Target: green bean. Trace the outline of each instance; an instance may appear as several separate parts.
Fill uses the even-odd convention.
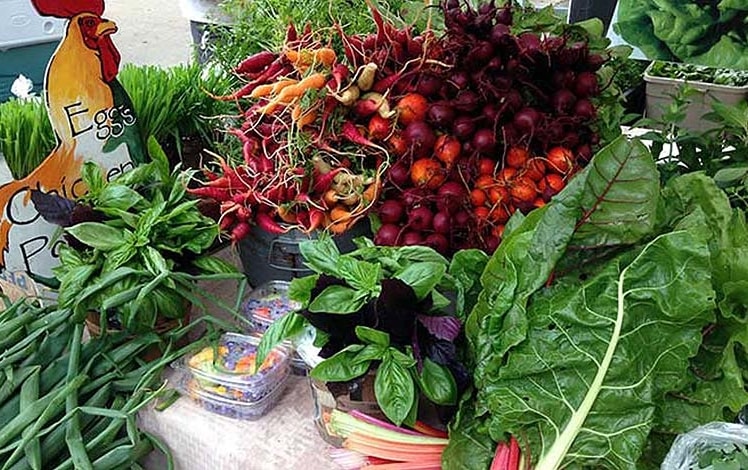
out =
[[[3,302],[6,306],[5,310],[0,310],[0,325],[4,324],[9,319],[16,315],[16,313],[22,306],[26,306],[25,298],[8,305],[8,302]]]
[[[26,325],[32,322],[36,317],[35,312],[26,311],[15,317],[7,321],[0,324],[0,338],[5,338],[18,329],[22,328]],[[2,345],[1,341],[0,345]]]
[[[49,364],[62,355],[68,344],[71,332],[70,328],[66,325],[62,325],[52,332],[44,337],[41,342],[38,349],[35,353],[24,360],[20,365],[45,365]]]
[[[96,377],[100,376],[109,371],[111,367],[119,365],[135,357],[149,346],[159,341],[158,337],[154,335],[145,335],[137,338],[120,346],[109,354],[103,354],[103,360],[96,365],[92,370],[92,376]]]
[[[126,467],[147,455],[153,448],[150,440],[142,440],[136,444],[130,444],[120,445],[113,448],[94,462],[94,470],[119,470]]]
[[[71,417],[67,424],[65,439],[71,456],[76,469],[85,470],[92,470],[93,466],[89,458],[82,438],[80,414],[74,412],[78,405],[78,397],[77,390],[66,397],[65,407],[67,413],[75,413]],[[79,373],[80,363],[81,344],[83,333],[83,324],[79,323],[74,326],[74,332],[71,339],[70,353],[70,357],[68,365],[67,378],[68,382]]]
[[[24,383],[21,389],[20,396],[20,412],[22,413],[34,402],[39,399],[40,373],[41,367],[37,365],[34,371]],[[22,439],[28,440],[28,444],[23,449],[26,456],[26,459],[33,470],[41,470],[42,463],[41,458],[41,450],[39,438],[31,434],[32,428],[27,428],[22,433]]]
[[[0,369],[3,369],[7,367],[15,364],[26,358],[37,350],[39,344],[35,342],[31,342],[22,349],[16,351],[12,353],[4,352],[0,357]]]
[[[67,449],[66,444],[64,439],[66,431],[66,426],[57,426],[49,435],[42,439],[41,446],[41,451],[46,468],[50,468],[53,462],[60,459],[60,454]],[[86,406],[95,407],[102,407],[108,404],[111,397],[111,386],[107,384],[98,389],[95,394],[90,397],[86,403]],[[84,414],[81,418],[81,426],[84,428],[91,426],[97,418],[93,416]],[[10,470],[18,470],[30,468],[27,466],[22,466],[17,463]],[[63,420],[68,418],[67,414]]]
[[[17,436],[27,427],[39,419],[43,415],[51,419],[54,415],[49,416],[53,408],[60,408],[67,395],[76,391],[88,378],[84,375],[80,375],[60,389],[51,392],[30,405],[26,410],[19,414],[0,430],[0,446],[4,446]]]
[[[6,378],[0,389],[0,403],[5,403],[6,401],[11,395],[36,369],[36,367],[24,367],[13,370],[11,379]],[[0,425],[2,425],[1,421]]]
[[[167,445],[154,435],[144,431],[143,433],[146,438],[150,440],[155,450],[157,450],[164,454],[166,458],[166,462],[167,466],[166,470],[174,470],[174,462],[173,457]]]

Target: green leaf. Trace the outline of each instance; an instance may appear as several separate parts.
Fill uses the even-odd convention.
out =
[[[366,363],[368,364],[376,360],[382,360],[387,353],[388,347],[377,344],[367,344],[356,356],[353,363]]]
[[[483,251],[475,249],[469,250],[461,250],[454,254],[449,269],[449,274],[455,278],[461,287],[458,292],[458,298],[456,316],[462,320],[464,320],[469,312],[477,302],[477,298],[481,288],[479,280],[488,262],[489,258]]]
[[[67,228],[65,230],[81,242],[89,246],[105,251],[110,251],[119,247],[125,243],[125,232],[114,228],[102,223],[94,222],[83,222]]]
[[[152,135],[148,137],[147,144],[147,152],[152,161],[153,166],[154,166],[161,180],[165,181],[169,180],[171,172],[168,158],[162,148],[157,139]]]
[[[384,357],[377,371],[374,385],[376,398],[379,405],[387,418],[397,425],[401,425],[409,414],[415,400],[415,385],[412,377],[408,370],[397,361],[393,359],[392,355],[389,354]]]
[[[316,272],[340,277],[337,268],[338,259],[340,255],[339,251],[331,237],[326,237],[315,240],[303,241],[299,243],[299,249],[305,261],[305,265]]]
[[[423,363],[422,371],[417,376],[419,386],[424,395],[432,402],[441,405],[454,405],[457,401],[457,387],[455,379],[449,369],[432,361],[431,359],[426,358]]]
[[[170,271],[169,265],[168,265],[166,260],[160,252],[152,247],[148,246],[141,250],[142,261],[147,270],[154,275],[158,275],[161,273]]]
[[[310,376],[315,379],[328,382],[347,382],[363,375],[369,370],[369,362],[355,362],[356,355],[365,348],[363,345],[351,345],[315,366],[310,373]]]
[[[110,184],[103,187],[98,194],[96,208],[106,213],[111,209],[115,209],[127,211],[145,199],[136,191],[126,186],[118,184]]]
[[[418,299],[420,300],[426,297],[441,281],[445,273],[447,268],[446,264],[431,262],[417,262],[408,266],[396,275],[396,278],[401,280],[412,287]]]
[[[389,334],[375,329],[363,326],[355,326],[355,335],[363,342],[367,344],[378,345],[386,347],[389,347],[390,343],[390,338]]]
[[[279,344],[300,334],[308,324],[305,318],[295,313],[291,312],[274,321],[262,336],[258,347],[256,360],[258,364],[262,364],[270,351]]]
[[[367,301],[367,297],[361,293],[361,292],[345,286],[334,285],[326,288],[308,305],[308,311],[318,313],[343,314],[354,313],[360,309]]]
[[[81,170],[81,178],[88,188],[89,193],[89,197],[96,198],[106,183],[103,172],[100,166],[94,162],[85,162]]]
[[[240,274],[238,269],[235,265],[215,256],[201,256],[191,261],[191,264],[197,268],[202,274]]]
[[[290,284],[288,293],[289,299],[299,303],[303,308],[307,308],[311,300],[311,293],[318,281],[319,275],[315,273],[315,275],[306,276],[301,278],[293,278]]]
[[[584,248],[634,243],[651,232],[655,223],[656,210],[659,199],[659,174],[651,154],[644,144],[638,141],[630,141],[622,137],[617,139],[598,153],[583,174],[586,189],[580,202],[584,212],[571,243],[573,247]]]
[[[401,260],[406,260],[414,263],[419,262],[427,262],[447,265],[450,263],[447,259],[432,248],[418,245],[415,245],[396,248],[397,258]]]
[[[412,351],[409,346],[407,349],[407,354],[402,352],[398,348],[394,347],[389,347],[389,355],[397,362],[402,366],[406,368],[410,368],[416,366],[416,361],[413,356]]]
[[[489,468],[493,459],[495,450],[495,444],[489,433],[485,420],[477,416],[474,407],[474,403],[470,394],[466,394],[458,412],[449,425],[449,443],[443,452],[442,461],[443,470],[469,470]]]
[[[688,358],[696,354],[700,345],[702,328],[713,320],[714,298],[709,271],[709,251],[705,243],[686,232],[681,231],[658,236],[634,256],[626,252],[582,284],[575,277],[558,280],[555,287],[538,293],[528,307],[529,328],[526,340],[513,348],[504,359],[504,364],[478,393],[478,406],[489,409],[492,436],[505,431],[518,436],[527,436],[538,470],[573,466],[631,468],[642,452],[655,420],[655,399],[678,387],[688,367]]]
[[[379,285],[382,269],[381,265],[357,260],[350,256],[344,255],[338,258],[336,272],[340,278],[346,280],[347,283],[356,289],[373,292]]]

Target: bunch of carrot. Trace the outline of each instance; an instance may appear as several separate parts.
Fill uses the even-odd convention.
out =
[[[343,449],[330,449],[330,457],[343,468],[354,470],[363,467],[384,470],[440,470],[442,453],[448,442],[446,433],[418,421],[412,430],[401,428],[356,411],[345,413],[338,410],[334,410],[324,415],[324,419],[329,434],[343,439]]]
[[[297,229],[307,232],[324,229],[336,234],[345,232],[369,211],[379,196],[382,177],[388,167],[389,149],[370,139],[355,116],[368,103],[361,94],[374,86],[378,66],[372,62],[359,63],[364,55],[344,63],[329,45],[318,40],[315,33],[308,28],[300,33],[291,25],[282,52],[263,51],[248,58],[236,67],[235,73],[248,83],[230,95],[215,98],[236,101],[241,111],[241,125],[227,130],[242,146],[242,159],[225,159],[215,155],[217,168],[206,169],[198,187],[190,190],[193,194],[218,201],[221,208],[221,226],[235,243],[245,237],[255,225],[268,232],[278,234]]]

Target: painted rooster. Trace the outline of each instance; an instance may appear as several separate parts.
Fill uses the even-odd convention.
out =
[[[98,159],[109,171],[107,177],[111,178],[145,160],[143,146],[135,123],[136,119],[128,96],[116,79],[121,58],[110,36],[118,30],[115,23],[103,18],[104,6],[103,0],[30,0],[40,15],[69,19],[66,34],[49,62],[45,82],[45,100],[51,122],[57,138],[57,146],[41,165],[25,178],[10,182],[0,187],[0,206],[2,213],[0,220],[0,268],[25,271],[43,278],[51,276],[51,269],[56,263],[53,244],[54,226],[41,218],[31,202],[30,190],[35,189],[72,198],[79,196],[84,192],[79,175],[82,163],[87,160]]]

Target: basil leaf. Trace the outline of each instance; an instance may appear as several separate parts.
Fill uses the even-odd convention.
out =
[[[416,361],[413,357],[412,352],[408,347],[408,354],[403,353],[398,349],[394,347],[389,347],[389,353],[395,361],[402,365],[403,367],[408,368],[412,367],[416,365]]]
[[[312,275],[300,278],[294,278],[290,284],[288,294],[289,299],[301,304],[302,308],[306,308],[311,300],[311,293],[315,286],[319,278],[318,274]]]
[[[338,259],[340,255],[339,251],[332,238],[327,237],[321,239],[299,242],[299,249],[305,261],[305,265],[317,273],[323,273],[340,277],[337,268]]]
[[[308,311],[316,313],[346,314],[355,312],[365,305],[367,299],[365,293],[344,286],[334,285],[326,288],[309,304]]]
[[[417,375],[419,387],[425,396],[434,403],[441,405],[454,405],[457,401],[457,386],[454,378],[449,369],[432,361],[431,359],[426,358],[421,373]]]
[[[88,197],[95,198],[104,186],[105,182],[102,170],[95,162],[85,162],[81,170],[81,178],[88,188],[89,193]]]
[[[391,354],[387,354],[383,359],[377,371],[374,385],[376,398],[379,405],[386,416],[399,427],[408,416],[415,400],[415,385],[412,377],[408,370],[395,360]]]
[[[328,382],[344,382],[352,380],[365,374],[369,368],[369,362],[364,362],[354,363],[358,352],[364,349],[364,345],[351,345],[315,366],[310,373],[310,376],[315,379]]]
[[[408,266],[394,277],[401,280],[413,288],[419,300],[425,298],[434,288],[440,282],[446,271],[446,264],[431,262],[418,262]]]
[[[256,358],[256,364],[262,364],[270,351],[284,340],[291,338],[301,333],[308,323],[305,318],[295,313],[288,313],[272,323],[262,336],[257,349]]]
[[[138,192],[126,186],[117,184],[112,184],[104,187],[99,193],[98,200],[97,209],[104,211],[111,208],[126,211],[133,207],[144,199]]]
[[[413,263],[422,262],[427,262],[448,265],[449,263],[447,259],[432,248],[424,246],[415,245],[415,246],[396,247],[396,252],[399,259],[404,259]]]
[[[390,338],[389,334],[378,330],[363,326],[356,326],[355,331],[357,337],[363,342],[369,344],[379,345],[384,347],[388,347],[390,343]]]
[[[340,256],[337,263],[337,272],[340,278],[345,279],[348,284],[357,289],[369,291],[374,291],[379,285],[382,270],[381,265],[357,260],[349,256]]]
[[[356,363],[362,363],[364,362],[369,363],[375,360],[380,360],[384,357],[387,352],[387,347],[382,345],[374,344],[368,344],[358,353],[353,362]]]
[[[71,227],[64,229],[82,243],[91,247],[105,251],[116,249],[125,243],[125,233],[122,231],[99,222],[82,222]]]

